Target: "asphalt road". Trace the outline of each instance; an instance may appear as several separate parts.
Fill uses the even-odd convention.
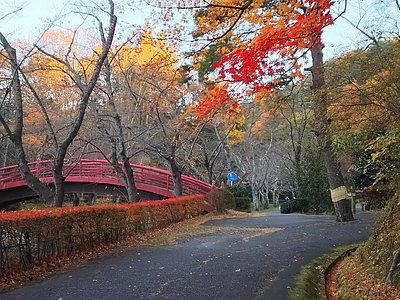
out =
[[[336,223],[333,217],[325,216],[285,215],[275,214],[254,218],[228,219],[208,222],[207,225],[233,227],[258,228],[279,227],[283,230],[249,239],[248,233],[234,231],[220,232],[205,236],[191,237],[174,246],[140,247],[94,261],[82,266],[59,273],[45,280],[34,282],[12,291],[0,294],[0,299],[51,299],[55,300],[124,299],[261,299],[283,300],[287,298],[289,289],[301,266],[326,252],[333,247],[367,239],[375,215],[371,213],[356,214],[356,221],[345,223]]]

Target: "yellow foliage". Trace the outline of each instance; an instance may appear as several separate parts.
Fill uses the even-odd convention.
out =
[[[245,132],[241,130],[234,128],[229,134],[229,140],[230,144],[234,145],[240,143],[243,139],[245,135]]]
[[[114,50],[114,52],[118,51],[115,58],[115,63],[121,72],[125,72],[134,66],[135,68],[151,67],[155,68],[159,71],[170,72],[176,69],[177,54],[177,50],[173,47],[165,42],[165,37],[162,35],[155,36],[154,30],[153,30],[148,23],[145,28],[142,36],[139,40],[136,46],[125,45],[120,48]]]
[[[44,142],[43,138],[40,136],[36,134],[24,134],[23,139],[24,143],[29,144],[33,146],[38,148],[42,146]]]
[[[43,85],[47,87],[54,87],[58,86],[65,87],[67,81],[66,74],[67,71],[65,66],[60,63],[41,53],[38,53],[30,58],[27,68],[27,71],[31,73],[35,78],[36,85],[37,84]]]

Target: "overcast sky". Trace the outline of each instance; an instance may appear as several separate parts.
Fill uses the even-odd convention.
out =
[[[1,18],[3,12],[11,11],[16,7],[22,6],[24,8],[13,16],[0,21],[0,30],[12,39],[23,38],[36,38],[45,27],[46,22],[53,19],[58,15],[67,12],[69,8],[65,3],[75,3],[80,1],[48,0],[0,0],[0,6],[2,9]],[[325,29],[323,38],[325,45],[325,56],[328,58],[339,55],[347,50],[356,48],[362,38],[360,32],[353,27],[349,22],[340,17],[333,25]],[[384,4],[386,11],[378,13],[396,15],[399,17],[398,11],[394,5],[390,6],[389,3],[395,3],[394,0],[350,0],[346,12],[344,16],[356,24],[360,21],[368,22],[372,15],[376,18],[377,12],[374,3],[377,1]],[[125,10],[120,10],[118,4],[125,3],[127,0],[115,0],[117,8],[117,14],[119,18],[119,30],[124,29],[129,31],[127,24],[142,25],[150,10],[142,6],[134,4],[130,6],[125,5]],[[76,17],[64,20],[57,26],[68,28],[76,26],[81,22],[81,18]],[[344,0],[339,0],[335,5],[335,13],[342,12]],[[81,1],[85,4],[91,1]],[[375,18],[374,22],[378,22]]]

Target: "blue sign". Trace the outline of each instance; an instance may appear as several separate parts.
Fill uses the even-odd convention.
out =
[[[228,180],[232,182],[236,181],[237,179],[237,174],[234,172],[229,172],[227,176]]]

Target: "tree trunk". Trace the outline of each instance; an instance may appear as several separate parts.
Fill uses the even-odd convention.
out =
[[[255,209],[256,211],[260,210],[260,203],[259,199],[258,194],[255,187],[253,185],[252,188],[252,199],[254,211]]]
[[[96,195],[97,194],[91,193],[86,193],[88,194],[84,194],[84,199],[85,203],[89,206],[93,206],[95,201]]]
[[[263,200],[263,207],[264,209],[268,209],[269,207],[268,192],[269,189],[265,189],[267,188],[263,189],[263,194],[262,192]]]
[[[169,163],[172,175],[173,182],[174,188],[174,195],[177,196],[182,196],[183,194],[182,180],[182,176],[181,172],[178,167],[175,161],[173,160],[169,160],[168,163]]]
[[[38,178],[34,176],[29,168],[28,163],[26,159],[22,144],[22,142],[20,146],[18,141],[16,145],[17,152],[16,150],[20,172],[22,176],[25,180],[30,188],[44,201],[49,204],[53,202],[53,194],[49,186],[41,182]]]
[[[112,82],[111,66],[108,58],[106,58],[104,62],[105,78],[107,89],[106,93],[108,97],[108,103],[110,107],[113,120],[117,128],[118,137],[116,138],[109,134],[106,128],[103,127],[101,123],[96,124],[101,132],[108,137],[112,146],[112,164],[121,180],[123,180],[128,196],[128,203],[141,201],[140,200],[139,194],[135,184],[134,175],[127,153],[124,140],[124,130],[120,114],[118,112],[115,104],[114,93]],[[118,159],[117,148],[118,150],[119,156],[122,160],[124,172],[122,172]]]
[[[9,145],[9,139],[6,139],[5,141],[6,145],[5,145],[3,153],[4,153],[3,156],[4,154],[3,158],[2,163],[1,162],[2,167],[6,167],[7,165],[7,160]]]
[[[74,81],[81,91],[80,99],[77,107],[77,111],[68,133],[63,141],[58,145],[57,149],[54,174],[55,193],[54,206],[61,207],[64,199],[64,187],[63,168],[64,162],[68,149],[78,134],[83,122],[86,112],[89,100],[98,80],[102,67],[111,47],[114,35],[117,18],[114,14],[114,3],[110,0],[109,3],[110,7],[109,16],[109,24],[107,38],[104,34],[104,30],[101,24],[99,24],[99,28],[102,39],[102,51],[95,62],[93,72],[88,83],[84,83],[78,73],[70,64],[66,64],[69,72],[74,75]],[[38,48],[41,52],[57,61],[63,61],[39,48]],[[53,139],[57,139],[54,135]]]
[[[76,70],[73,69],[71,65],[38,48],[43,53],[56,60],[65,64],[74,76],[75,82],[81,91],[81,98],[78,107],[78,112],[69,132],[65,139],[57,149],[57,161],[55,164],[54,176],[55,192],[54,206],[62,206],[64,195],[63,177],[62,173],[63,163],[68,148],[77,135],[84,118],[89,99],[96,84],[102,67],[111,47],[114,35],[117,18],[114,14],[114,5],[113,1],[109,0],[110,10],[110,18],[107,39],[104,35],[104,31],[101,24],[99,27],[102,34],[102,44],[103,48],[95,64],[93,72],[88,84],[84,84]],[[20,172],[30,188],[37,194],[48,202],[51,197],[51,190],[48,186],[41,183],[39,179],[34,176],[30,170],[27,163],[22,140],[24,115],[23,108],[23,99],[21,85],[19,77],[21,70],[17,60],[16,51],[8,42],[4,36],[0,32],[0,41],[2,45],[7,53],[12,74],[11,84],[12,94],[15,104],[15,126],[14,133],[0,113],[0,122],[3,126],[9,138],[15,146],[20,168]]]
[[[279,197],[277,197],[277,184],[279,183],[275,182],[274,183],[272,187],[271,194],[272,192],[272,202],[274,207],[278,207],[279,205]]]
[[[213,172],[212,167],[209,160],[208,156],[206,152],[206,148],[207,147],[203,146],[204,156],[204,166],[207,171],[208,179],[208,183],[213,184]]]
[[[300,186],[300,183],[302,179],[302,173],[301,158],[296,156],[295,155],[295,160],[294,165],[295,171],[294,169],[295,175],[294,173],[295,179],[293,185],[294,194],[296,198],[302,198],[301,192],[302,193]]]
[[[209,170],[208,168],[208,183],[212,185],[216,185],[215,184],[213,177],[213,171],[211,167]]]
[[[134,177],[134,173],[129,161],[128,158],[125,157],[123,164],[125,172],[126,182],[126,186],[128,197],[128,201],[131,202],[136,202],[140,201],[140,199],[138,191],[135,184]]]
[[[14,144],[20,172],[30,188],[39,196],[48,203],[51,201],[52,195],[50,188],[46,185],[40,182],[40,180],[33,175],[28,165],[22,141],[24,123],[23,98],[20,77],[20,71],[15,48],[10,45],[5,37],[0,32],[0,41],[6,52],[9,60],[9,63],[12,74],[11,85],[11,94],[15,107],[15,120],[14,132],[0,113],[0,121],[10,141]]]
[[[337,222],[344,222],[354,220],[351,208],[351,200],[347,199],[347,190],[340,169],[340,165],[333,151],[331,144],[331,136],[328,128],[329,120],[327,115],[328,105],[327,93],[324,89],[325,84],[323,58],[323,52],[322,54],[323,44],[319,41],[321,37],[317,37],[315,44],[311,47],[311,52],[313,64],[311,69],[312,75],[312,88],[314,92],[315,127],[318,141],[322,154],[327,174],[331,194],[331,198],[334,204]]]
[[[73,206],[76,207],[80,205],[80,198],[78,194],[77,193],[73,193],[72,195],[71,193],[72,203],[73,201]]]
[[[64,186],[63,167],[63,163],[59,163],[56,161],[55,163],[53,177],[54,175],[54,184],[55,190],[54,201],[53,205],[56,207],[62,207],[63,205],[64,198],[65,192]]]
[[[120,143],[114,139],[114,138],[104,131],[109,140],[112,145],[112,151],[111,155],[112,157],[110,162],[114,169],[119,179],[123,182],[128,194],[128,203],[136,202],[140,201],[139,194],[135,184],[134,177],[134,173],[129,161],[128,157],[126,155],[125,148],[123,142]],[[118,142],[122,148],[120,152],[123,162],[122,168],[118,160],[116,147]],[[101,127],[98,127],[102,132],[104,128]]]

